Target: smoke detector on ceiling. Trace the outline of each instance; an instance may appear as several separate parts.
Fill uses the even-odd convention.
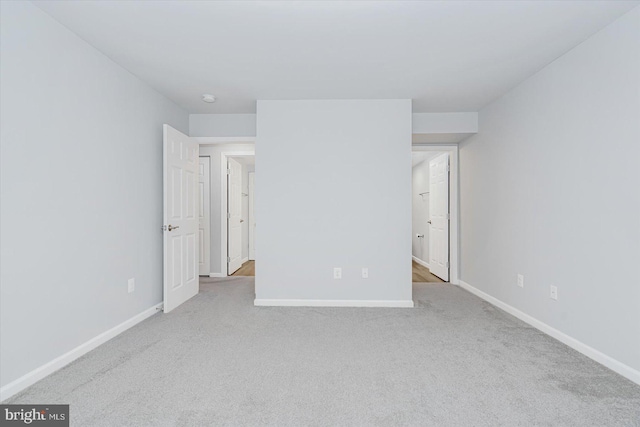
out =
[[[202,97],[202,101],[208,103],[214,103],[216,100],[215,96],[210,94],[203,94]]]

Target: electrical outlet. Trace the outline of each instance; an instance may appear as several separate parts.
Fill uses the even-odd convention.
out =
[[[551,285],[550,288],[550,298],[554,300],[557,300],[558,298],[558,293],[557,286]]]
[[[333,270],[333,278],[336,279],[341,279],[342,277],[342,269],[339,267],[335,267]]]
[[[369,276],[368,268],[364,267],[366,268],[362,268],[362,278],[368,278]]]
[[[517,277],[517,286],[523,288],[524,286],[524,276],[522,274],[518,274]]]
[[[128,293],[130,293],[134,292],[135,288],[135,280],[136,279],[132,278],[128,280]]]

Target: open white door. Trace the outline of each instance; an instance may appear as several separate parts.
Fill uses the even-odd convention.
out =
[[[227,188],[228,194],[228,201],[227,205],[228,209],[227,222],[228,231],[227,235],[228,241],[228,275],[231,275],[241,267],[242,263],[242,229],[241,225],[242,219],[242,167],[239,162],[229,157],[228,162],[228,184]]]
[[[210,157],[200,157],[199,160],[199,247],[199,274],[202,276],[209,276],[210,271]]]
[[[164,264],[163,268],[164,312],[169,312],[199,292],[199,257],[198,230],[199,226],[198,207],[199,202],[198,191],[199,147],[197,142],[173,128],[165,124],[163,128],[163,202]]]
[[[430,190],[429,197],[430,227],[429,234],[430,272],[445,281],[449,281],[449,154],[445,153],[436,157],[430,161],[429,166]]]
[[[249,176],[249,215],[248,213],[249,223],[248,227],[249,229],[249,260],[255,260],[255,173],[250,171]]]

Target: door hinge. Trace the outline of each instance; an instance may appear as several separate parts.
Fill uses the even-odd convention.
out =
[[[230,219],[231,217],[231,215],[228,211],[227,216],[227,218]]]
[[[450,220],[450,213],[447,213],[447,219]]]
[[[228,174],[226,175],[230,175],[231,171],[231,169],[227,169],[226,173]]]
[[[446,268],[449,269],[450,267],[450,263],[448,262],[446,262]]]
[[[231,259],[230,257],[227,257],[227,261],[228,263],[232,260]]]
[[[447,172],[451,171],[450,170],[450,166],[451,165],[447,164],[446,169]]]

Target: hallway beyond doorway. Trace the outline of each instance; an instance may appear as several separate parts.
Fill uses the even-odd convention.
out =
[[[255,276],[255,260],[251,260],[243,263],[241,267],[235,272],[230,276],[236,277],[239,276],[251,276],[251,277]]]
[[[423,283],[427,282],[432,283],[443,283],[444,281],[438,277],[432,274],[428,268],[423,266],[419,264],[414,260],[412,260],[412,283]]]

